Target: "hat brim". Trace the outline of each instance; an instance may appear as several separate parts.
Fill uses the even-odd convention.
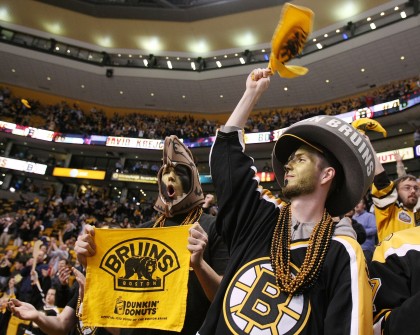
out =
[[[366,193],[373,182],[374,172],[374,152],[369,142],[353,127],[344,121],[338,118],[330,116],[320,116],[301,121],[289,127],[277,141],[273,149],[272,158],[273,169],[277,180],[280,185],[284,185],[284,166],[291,154],[297,150],[303,144],[307,144],[322,152],[322,148],[325,148],[335,157],[342,167],[344,176],[343,181],[334,194],[329,196],[325,205],[329,213],[333,216],[343,215],[355,206]]]

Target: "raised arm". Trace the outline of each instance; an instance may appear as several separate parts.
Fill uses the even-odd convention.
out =
[[[255,105],[258,101],[261,95],[269,86],[271,73],[270,69],[254,69],[248,76],[246,83],[246,89],[241,99],[232,113],[225,125],[226,126],[234,126],[240,128],[244,128],[249,115]]]
[[[400,155],[398,150],[394,151],[394,154],[396,162],[396,169],[398,177],[399,178],[404,176],[407,174],[405,168],[403,161],[403,156]]]
[[[190,229],[190,235],[188,239],[188,244],[187,248],[191,253],[191,259],[190,263],[208,299],[212,301],[216,293],[221,281],[222,277],[215,272],[212,268],[203,258],[203,254],[206,247],[208,243],[208,238],[207,234],[201,226],[196,222]]]
[[[13,315],[23,320],[28,320],[36,323],[43,332],[49,335],[54,335],[67,334],[72,328],[76,323],[77,320],[75,315],[75,311],[70,307],[66,306],[62,312],[56,316],[48,316],[41,312],[36,310],[35,307],[28,303],[23,302],[16,299],[11,299],[8,303],[8,307],[11,311]]]

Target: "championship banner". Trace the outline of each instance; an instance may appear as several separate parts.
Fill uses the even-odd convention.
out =
[[[82,322],[85,327],[147,328],[167,330],[180,332],[183,327],[186,310],[190,261],[190,253],[187,248],[188,238],[190,225],[172,227],[131,229],[95,229],[96,255],[87,259],[86,288],[83,304]]]

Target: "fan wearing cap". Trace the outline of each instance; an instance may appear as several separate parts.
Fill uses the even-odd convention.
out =
[[[245,92],[225,125],[219,130],[210,154],[210,166],[219,206],[216,227],[229,248],[230,259],[219,289],[198,335],[255,334],[372,334],[372,295],[362,249],[358,243],[350,219],[344,217],[336,225],[330,216],[341,216],[354,207],[371,184],[374,173],[374,160],[370,143],[350,125],[336,117],[320,116],[299,122],[288,128],[275,144],[272,156],[273,169],[287,202],[274,198],[270,192],[262,188],[257,177],[253,159],[245,153],[243,128],[250,113],[262,94],[270,84],[269,69],[256,69],[247,78]]]
[[[160,213],[156,220],[142,224],[139,228],[164,227],[193,224],[191,229],[187,247],[191,253],[190,263],[193,270],[189,274],[186,316],[182,333],[152,329],[121,329],[120,334],[129,335],[133,334],[150,335],[172,334],[195,335],[204,319],[211,302],[219,285],[228,260],[228,251],[220,236],[216,232],[214,216],[203,213],[204,194],[199,179],[198,171],[191,151],[175,136],[173,135],[165,138],[163,150],[163,163],[157,175],[159,188],[159,195],[154,207]],[[94,228],[87,225],[84,232],[77,240],[75,249],[82,264],[86,265],[86,257],[92,256],[95,248],[94,239]]]

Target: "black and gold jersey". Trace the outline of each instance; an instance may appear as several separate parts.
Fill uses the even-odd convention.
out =
[[[372,334],[372,292],[361,247],[354,238],[347,236],[339,236],[336,229],[319,276],[312,288],[300,295],[291,295],[281,291],[276,282],[270,259],[270,251],[274,228],[277,222],[282,202],[260,186],[253,163],[253,159],[245,154],[242,131],[237,131],[226,133],[219,131],[210,158],[212,176],[217,195],[219,210],[217,221],[217,228],[227,244],[230,252],[230,260],[220,287],[207,315],[206,319],[198,334],[202,335],[289,334]],[[291,251],[292,273],[301,266],[304,260],[309,239],[301,238],[292,240]]]
[[[370,269],[371,281],[373,289],[374,299],[374,335],[390,335],[394,334],[403,335],[410,335],[419,334],[419,322],[418,317],[420,309],[420,227],[410,228],[390,235],[376,247]]]

